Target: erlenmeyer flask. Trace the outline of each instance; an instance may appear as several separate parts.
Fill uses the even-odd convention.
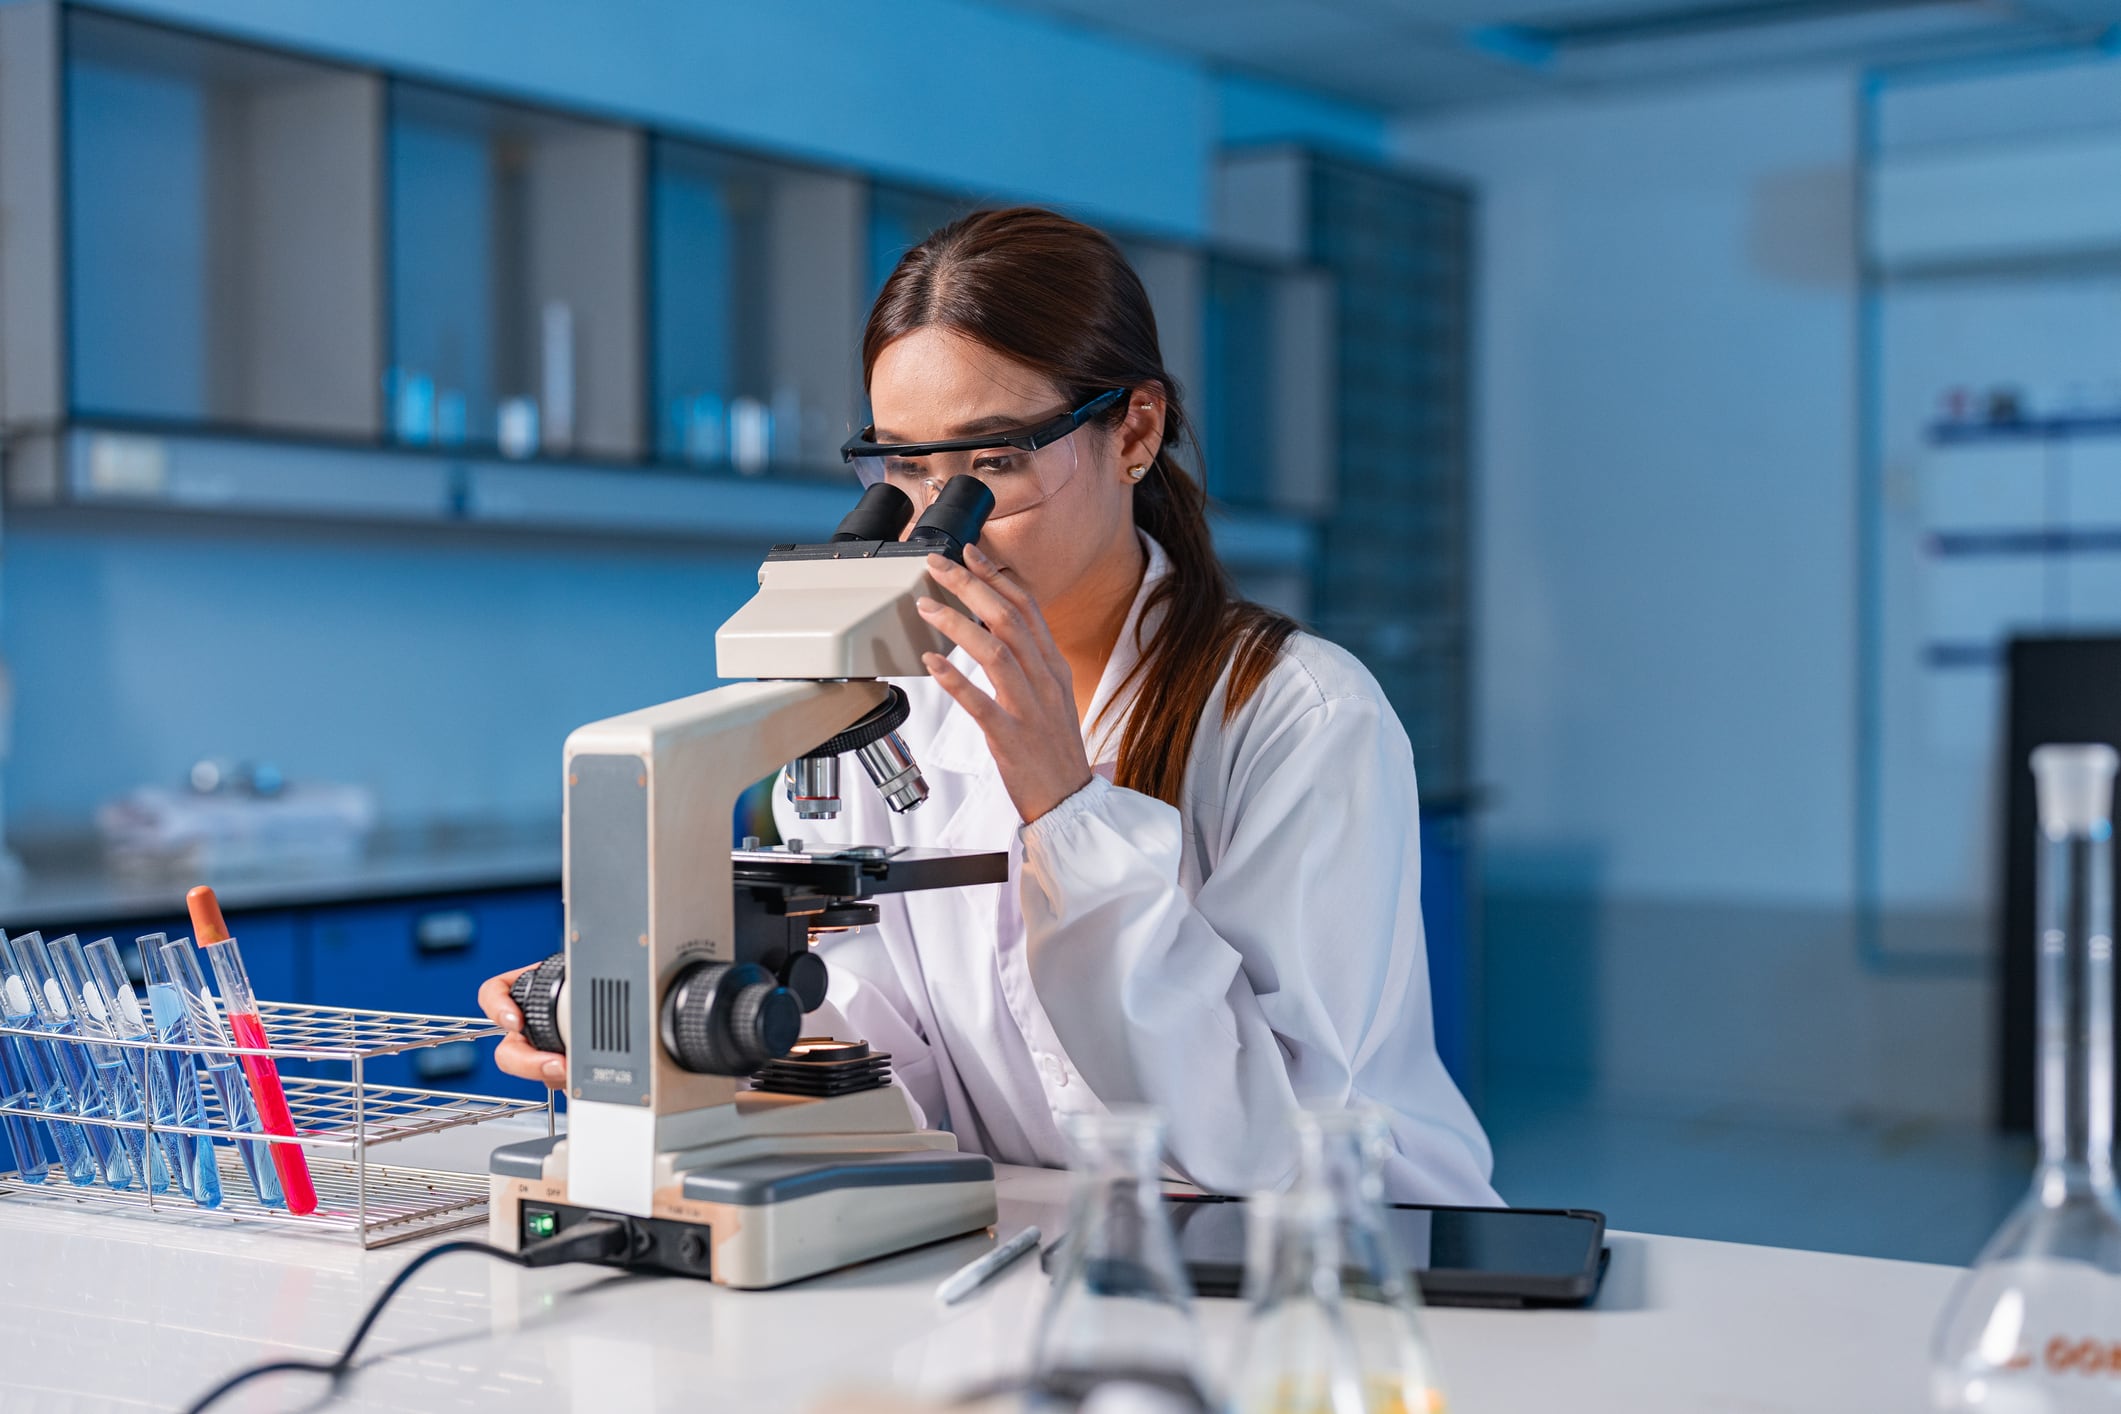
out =
[[[2121,1409],[2121,1200],[2117,1200],[2112,1162],[2114,1088],[2111,821],[2117,754],[2110,746],[2049,746],[2033,752],[2041,839],[2037,875],[2037,1102],[2041,1152],[2030,1192],[1988,1244],[1947,1305],[1936,1335],[1932,1372],[1933,1395],[1940,1408],[2034,1414]]]
[[[1237,1414],[1440,1414],[1446,1407],[1432,1354],[1421,1329],[1418,1294],[1385,1219],[1382,1168],[1392,1143],[1380,1115],[1361,1109],[1303,1113],[1298,1119],[1299,1167],[1289,1191],[1251,1199],[1246,1290],[1252,1304],[1233,1401]]]
[[[1197,1367],[1197,1337],[1187,1282],[1159,1187],[1164,1125],[1152,1110],[1117,1109],[1103,1114],[1072,1114],[1064,1119],[1073,1172],[1069,1223],[1053,1285],[1034,1346],[1032,1387],[1045,1402],[1196,1412],[1207,1408]]]

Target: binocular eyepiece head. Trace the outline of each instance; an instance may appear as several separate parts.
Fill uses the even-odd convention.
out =
[[[831,542],[898,541],[903,534],[908,542],[959,561],[965,546],[976,542],[996,502],[990,488],[975,475],[957,475],[947,480],[931,505],[913,524],[909,534],[905,529],[915,514],[912,499],[888,482],[880,481],[867,489],[830,538]]]

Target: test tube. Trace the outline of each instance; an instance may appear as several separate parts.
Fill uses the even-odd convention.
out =
[[[116,1065],[104,1065],[103,1047],[91,1047],[84,1038],[82,1027],[51,967],[49,946],[34,932],[10,940],[13,961],[30,994],[40,1029],[57,1038],[49,1044],[56,1067],[71,1091],[74,1113],[85,1119],[128,1119],[141,1122],[139,1098],[118,1056]],[[106,1125],[84,1125],[84,1129],[107,1182],[113,1188],[130,1188],[138,1175],[148,1170],[144,1128],[116,1130]],[[106,1074],[120,1075],[121,1093],[115,1098],[105,1084]],[[161,1191],[167,1191],[167,1170],[160,1173]],[[71,944],[72,934],[58,941]]]
[[[239,1047],[262,1051],[270,1045],[236,939],[228,931],[212,889],[201,885],[189,892],[187,900],[202,947],[210,960],[227,1021]],[[292,1139],[297,1134],[276,1064],[266,1055],[243,1055],[242,1063],[265,1133]],[[305,1156],[298,1143],[271,1144],[273,1161],[291,1214],[306,1215],[316,1210],[317,1198]]]
[[[69,934],[45,943],[47,974],[43,984],[52,1014],[78,1038],[77,1050],[85,1052],[90,1062],[86,1078],[77,1085],[77,1100],[86,1116],[90,1103],[101,1103],[105,1116],[135,1126],[118,1130],[115,1137],[127,1153],[132,1174],[148,1173],[151,1192],[168,1193],[174,1175],[182,1173],[181,1162],[173,1166],[160,1138],[151,1149],[146,1128],[147,1098],[135,1065],[138,1054],[108,1043],[121,1033],[110,1006],[89,975],[86,956],[76,936]],[[98,1130],[99,1138],[110,1132]]]
[[[155,1124],[166,1128],[156,1136],[163,1158],[181,1189],[205,1207],[219,1207],[222,1194],[210,1136],[179,1135],[168,1130],[178,1127],[202,1129],[208,1127],[190,1055],[124,1047],[125,1056],[145,1092]],[[83,950],[90,980],[84,996],[94,1012],[100,992],[116,1033],[130,1040],[154,1040],[158,1037],[148,1022],[113,939],[107,937],[90,943]]]
[[[94,1185],[100,1178],[97,1155],[82,1125],[59,1118],[77,1113],[73,1091],[56,1051],[73,1049],[71,1042],[54,1043],[40,1038],[10,1036],[21,1073],[27,1077],[40,1109],[47,1115],[46,1130],[70,1181],[78,1186]],[[28,982],[16,962],[19,945],[33,946],[41,958],[42,937],[34,931],[0,944],[0,1015],[12,1027],[44,1031]],[[123,1175],[130,1182],[130,1169]]]
[[[28,1183],[42,1183],[47,1180],[52,1161],[52,1142],[42,1121],[19,1113],[0,1116],[0,1132],[4,1132],[11,1152],[16,1177]],[[13,1110],[35,1110],[40,1103],[16,1051],[25,1038],[6,1036],[0,1038],[0,1106]]]
[[[155,1023],[164,1040],[177,1040],[180,1032],[191,1044],[220,1048],[231,1044],[199,962],[198,952],[189,937],[157,942],[164,935],[152,934],[141,940],[141,951]],[[237,1058],[218,1048],[200,1054],[208,1082],[233,1133],[240,1134],[263,1132],[249,1085],[239,1070]],[[238,1141],[238,1151],[260,1203],[268,1207],[285,1207],[285,1200],[269,1150],[274,1147],[258,1141]]]

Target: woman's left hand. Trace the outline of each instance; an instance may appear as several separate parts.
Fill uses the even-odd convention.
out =
[[[983,691],[940,654],[926,653],[922,659],[934,680],[981,726],[1006,788],[1024,823],[1033,822],[1093,779],[1082,738],[1069,666],[1057,647],[1034,599],[1020,582],[973,545],[965,547],[965,567],[934,553],[928,557],[928,572],[978,618],[923,596],[917,606],[924,619],[967,652],[984,670],[994,693]]]

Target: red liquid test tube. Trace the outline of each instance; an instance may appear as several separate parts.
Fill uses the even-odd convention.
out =
[[[237,943],[228,930],[212,888],[199,885],[186,897],[196,937],[212,965],[223,1009],[237,1048],[264,1050],[269,1044]],[[260,1124],[265,1134],[294,1138],[297,1132],[276,1065],[268,1056],[240,1055],[241,1063],[259,1113]],[[268,1145],[290,1213],[305,1215],[315,1212],[319,1202],[303,1151],[297,1143],[277,1143]]]

